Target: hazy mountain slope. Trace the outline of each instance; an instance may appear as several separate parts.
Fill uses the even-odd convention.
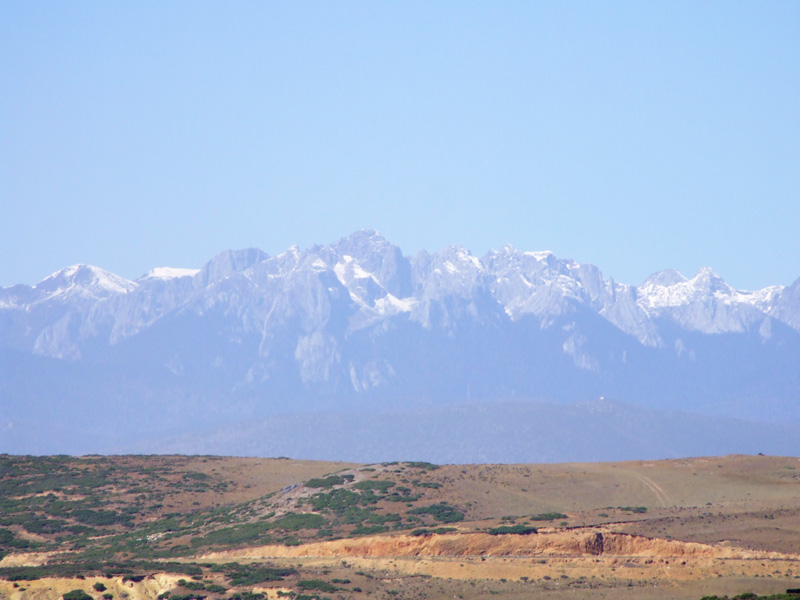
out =
[[[604,396],[652,409],[677,409],[717,416],[783,423],[800,421],[800,279],[789,287],[775,286],[752,292],[734,290],[708,268],[688,278],[675,271],[660,271],[637,287],[605,279],[599,268],[542,252],[522,252],[508,245],[479,259],[458,245],[409,257],[375,231],[359,231],[332,244],[270,256],[257,249],[222,252],[199,270],[156,268],[133,282],[85,264],[63,269],[34,286],[21,285],[0,289],[0,392],[0,432],[22,427],[45,443],[51,423],[58,430],[88,427],[100,438],[113,429],[133,438],[179,432],[292,412],[386,412],[507,399],[571,403]],[[24,438],[6,433],[0,443],[12,451]]]
[[[510,462],[575,462],[718,455],[734,453],[792,455],[797,453],[796,426],[756,425],[742,421],[663,411],[653,411],[602,400],[569,405],[498,403],[381,414],[340,414],[282,415],[262,420],[142,444],[120,445],[114,449],[119,452],[201,454],[220,454],[242,456],[285,456],[314,459],[329,457],[347,461],[357,457],[366,461],[431,460],[443,463],[467,462],[472,463]]]

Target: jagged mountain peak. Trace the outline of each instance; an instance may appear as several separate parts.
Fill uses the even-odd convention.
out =
[[[399,247],[391,243],[381,234],[375,230],[359,230],[328,245],[312,247],[308,252],[323,259],[326,263],[335,264],[344,260],[354,260],[371,271],[380,269],[381,264],[386,260],[395,261],[403,257],[402,252]]]
[[[651,293],[660,288],[669,288],[680,289],[685,292],[689,290],[696,290],[704,292],[719,292],[732,293],[733,289],[723,279],[709,267],[701,267],[691,279],[674,269],[661,270],[648,277],[638,289],[644,293]]]
[[[409,258],[378,231],[364,228],[330,244],[302,250],[296,245],[273,257],[256,248],[223,251],[198,270],[158,267],[133,283],[90,265],[72,265],[50,276],[35,287],[17,286],[0,290],[0,307],[29,307],[53,295],[73,293],[82,298],[98,299],[132,290],[143,283],[136,294],[112,305],[126,306],[125,311],[107,318],[114,322],[114,331],[133,335],[168,312],[191,301],[195,311],[202,312],[204,307],[225,305],[234,314],[248,314],[248,328],[255,328],[280,294],[319,294],[304,305],[315,307],[325,294],[332,298],[346,289],[356,308],[351,324],[371,323],[417,307],[413,318],[440,302],[436,311],[446,312],[480,299],[474,306],[500,308],[511,321],[534,314],[545,324],[582,306],[645,344],[661,339],[652,318],[667,319],[692,330],[707,333],[748,330],[759,325],[758,315],[773,317],[800,330],[800,283],[786,289],[776,286],[755,292],[735,291],[709,268],[700,269],[690,280],[675,269],[655,272],[639,288],[607,280],[596,266],[557,257],[551,250],[521,251],[509,243],[479,259],[462,245],[448,245],[433,253],[423,251]],[[138,315],[136,326],[124,325],[134,314]]]
[[[523,253],[526,255],[535,258],[537,261],[542,262],[549,261],[557,258],[553,251],[547,250],[542,251],[527,251]]]
[[[662,286],[667,287],[688,281],[686,277],[676,269],[665,269],[654,273],[647,278],[641,285],[640,288],[644,288],[656,286]]]
[[[76,264],[57,271],[44,279],[33,287],[39,301],[45,300],[56,297],[69,297],[78,296],[90,299],[103,299],[114,295],[128,293],[137,287],[136,283],[98,267],[85,264]]]
[[[729,302],[735,302],[739,301],[736,291],[732,288],[718,275],[711,268],[703,267],[690,280],[676,270],[666,270],[656,273],[647,279],[638,289],[639,304],[646,310],[655,310],[667,307],[683,306],[697,301],[706,297],[715,297],[724,299]]]
[[[705,291],[730,293],[734,290],[725,282],[723,278],[716,273],[709,267],[702,267],[690,281],[697,287]]]
[[[198,274],[201,285],[208,285],[224,279],[235,273],[243,271],[269,258],[269,255],[257,248],[247,248],[239,250],[227,250],[220,253],[205,264]]]
[[[383,245],[394,246],[380,232],[374,229],[363,229],[355,231],[349,235],[342,238],[335,245],[354,247],[354,246],[369,247],[373,249],[377,246],[385,246]]]
[[[395,263],[404,258],[402,252],[399,247],[389,242],[385,237],[375,230],[360,230],[325,247],[312,249],[317,254],[331,253],[335,258],[334,262],[343,261],[345,256],[351,257],[347,260],[354,260],[372,272],[380,269],[384,262],[388,261]]]
[[[475,256],[466,248],[460,245],[448,245],[432,255],[434,263],[444,265],[446,269],[449,273],[454,273],[458,270],[458,266],[463,266],[471,270],[484,271],[485,267],[479,258]]]
[[[327,258],[341,280],[341,275],[346,271],[350,271],[354,279],[372,278],[382,289],[398,298],[410,296],[413,291],[410,260],[404,255],[399,247],[391,243],[377,230],[359,230],[331,245],[319,250],[319,256]]]

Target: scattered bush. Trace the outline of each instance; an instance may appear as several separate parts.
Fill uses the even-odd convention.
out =
[[[382,480],[365,480],[354,483],[352,487],[361,490],[377,490],[384,493],[391,487],[395,486],[395,482]]]
[[[536,514],[530,516],[530,520],[537,521],[552,521],[560,519],[564,519],[568,518],[568,515],[558,512],[549,512]]]
[[[129,527],[133,526],[133,518],[129,515],[124,515],[114,511],[104,510],[78,509],[71,512],[70,516],[80,522],[88,525],[101,526],[108,526],[120,524]]]
[[[461,521],[464,519],[464,513],[442,501],[441,503],[414,509],[407,511],[411,514],[429,514],[437,521],[445,523],[449,523]]]
[[[647,508],[643,506],[634,507],[628,506],[624,506],[626,507],[619,507],[619,509],[625,511],[640,514],[646,513],[647,512]]]
[[[225,527],[208,533],[204,536],[194,537],[191,541],[191,545],[195,547],[207,545],[238,545],[248,543],[256,540],[266,542],[270,539],[266,533],[274,527],[273,523],[263,522],[252,523],[229,527]]]
[[[360,504],[361,499],[361,495],[350,490],[344,489],[337,489],[327,493],[319,493],[312,496],[309,501],[314,510],[321,510],[326,509],[337,510],[341,510],[351,506],[356,506]]]
[[[332,593],[337,591],[340,589],[325,581],[316,579],[314,580],[303,580],[298,582],[297,587],[302,590],[306,591],[315,590],[323,592]]]
[[[517,524],[519,525],[507,526],[501,526],[489,529],[488,533],[492,535],[502,535],[506,534],[525,535],[535,534],[539,531],[534,527]]]
[[[427,528],[421,528],[411,531],[410,535],[415,536],[419,536],[437,534],[444,534],[454,532],[458,530],[453,527],[440,527],[438,528],[429,529]]]
[[[287,513],[272,523],[274,527],[291,531],[296,531],[302,529],[318,529],[326,525],[326,521],[324,517],[318,514],[312,513]]]
[[[306,482],[306,487],[313,488],[329,489],[336,485],[340,485],[346,482],[345,477],[334,475],[323,478],[314,478]],[[351,475],[349,479],[353,479]]]
[[[195,576],[202,575],[202,568],[196,564],[169,562],[135,561],[120,563],[96,562],[85,560],[72,563],[53,563],[35,567],[10,567],[0,568],[0,578],[9,581],[29,581],[49,577],[74,578],[83,576],[87,574],[101,574],[105,577],[110,577],[122,575],[130,581],[136,571],[158,571]],[[138,580],[144,579],[144,575],[140,575]]]
[[[262,593],[256,593],[248,591],[235,593],[229,596],[228,600],[266,600],[266,596]]]
[[[412,485],[419,487],[433,489],[438,489],[442,487],[441,483],[435,482],[426,482],[412,481]]]
[[[386,532],[387,528],[383,526],[379,525],[359,525],[351,531],[351,535],[373,535]]]
[[[241,565],[237,563],[228,563],[224,565],[225,571],[225,575],[231,585],[245,587],[267,582],[281,581],[287,576],[295,575],[297,570],[290,568],[279,568],[265,567],[254,565]]]
[[[439,465],[433,464],[428,462],[420,461],[412,461],[403,463],[408,467],[422,469],[431,471],[439,468]]]

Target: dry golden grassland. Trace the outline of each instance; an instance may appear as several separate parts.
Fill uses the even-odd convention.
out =
[[[128,457],[0,457],[0,598],[56,600],[71,590],[81,589],[95,600],[182,599],[331,598],[589,598],[700,598],[705,595],[776,594],[800,586],[800,459],[791,457],[737,456],[615,463],[500,465],[431,465],[427,463],[385,463],[373,465],[254,458]]]

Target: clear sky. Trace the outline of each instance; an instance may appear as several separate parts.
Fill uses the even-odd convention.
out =
[[[0,10],[0,286],[35,282],[67,264],[90,263],[132,279],[157,266],[198,267],[223,249],[256,246],[274,255],[293,245],[327,244],[362,228],[376,228],[408,254],[459,243],[479,256],[506,243],[593,263],[618,281],[637,284],[657,269],[676,268],[688,275],[709,265],[732,285],[746,290],[800,278],[800,2],[641,2],[564,2],[2,2]]]

